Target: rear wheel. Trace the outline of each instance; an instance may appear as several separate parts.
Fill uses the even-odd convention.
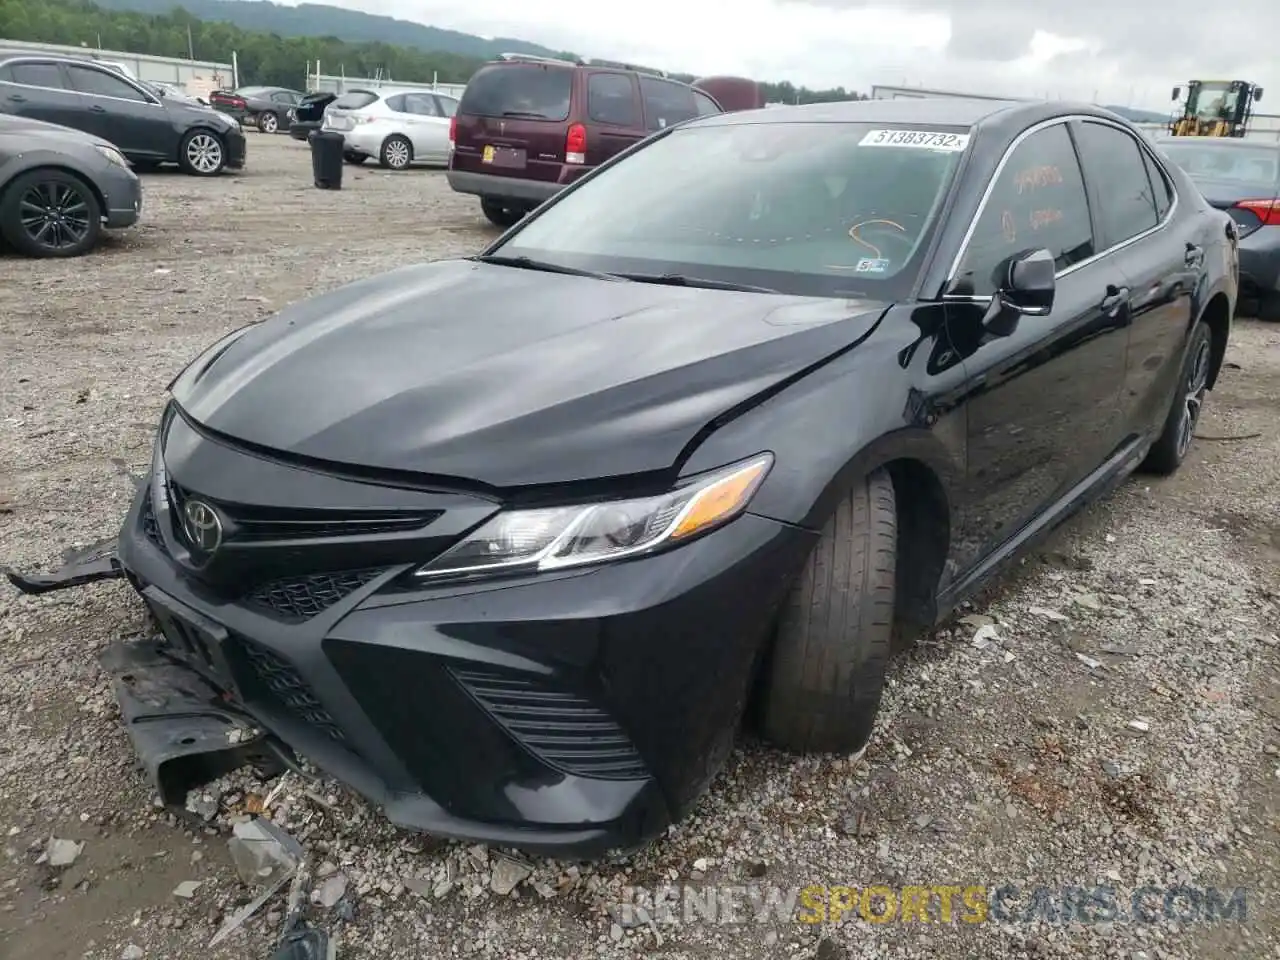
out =
[[[280,126],[280,117],[276,113],[267,111],[258,115],[257,124],[260,131],[267,134],[273,134],[277,132]]]
[[[218,135],[206,129],[195,129],[185,135],[179,147],[178,162],[185,172],[198,176],[214,176],[220,174],[226,164],[226,152],[224,143]]]
[[[1208,326],[1200,321],[1192,332],[1191,341],[1179,380],[1177,390],[1162,432],[1142,465],[1144,470],[1161,475],[1170,475],[1178,469],[1189,451],[1203,406],[1212,359],[1212,337]]]
[[[782,748],[798,752],[856,753],[868,743],[879,707],[890,654],[896,583],[897,520],[894,488],[888,472],[878,469],[846,496],[826,525],[784,608],[764,679],[762,722],[764,736]]]
[[[32,170],[16,178],[6,189],[0,200],[0,234],[18,252],[31,257],[74,257],[85,253],[95,245],[101,232],[101,209],[96,197],[87,184],[74,175],[61,170]]]
[[[486,217],[495,225],[506,228],[514,225],[522,219],[526,212],[523,208],[505,203],[499,200],[490,198],[482,198],[481,203],[482,210]]]
[[[380,165],[385,168],[396,170],[403,170],[409,167],[413,159],[413,150],[412,145],[408,139],[400,135],[392,135],[385,140],[382,146],[380,156]]]

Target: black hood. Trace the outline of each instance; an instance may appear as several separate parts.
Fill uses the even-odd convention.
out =
[[[265,448],[325,461],[471,480],[503,488],[668,470],[702,426],[865,336],[884,313],[886,303],[705,290],[577,277],[464,261],[445,261],[400,269],[297,304],[195,362],[173,385],[175,399],[191,419],[217,433]]]

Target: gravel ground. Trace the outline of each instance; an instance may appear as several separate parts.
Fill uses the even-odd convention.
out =
[[[267,785],[240,773],[191,798],[186,818],[158,808],[137,769],[95,654],[108,640],[145,629],[139,604],[117,583],[30,599],[0,587],[0,954],[10,959],[266,957],[282,923],[282,895],[213,951],[206,945],[225,917],[252,897],[228,856],[229,825],[270,798],[268,813],[304,844],[332,904],[311,911],[339,940],[339,956],[633,957],[658,952],[667,958],[936,957],[1262,958],[1280,955],[1275,909],[1280,873],[1280,328],[1242,319],[1200,431],[1206,436],[1176,479],[1138,478],[1072,523],[956,621],[895,662],[879,734],[864,760],[794,759],[746,742],[692,817],[628,863],[585,866],[518,859],[399,832],[338,785],[291,776]],[[19,567],[54,566],[62,549],[113,534],[128,503],[132,474],[144,470],[165,384],[200,347],[235,327],[315,291],[409,261],[473,251],[492,235],[474,202],[450,193],[440,172],[347,169],[347,190],[314,191],[304,144],[254,136],[246,173],[212,182],[163,173],[147,178],[145,222],[81,261],[45,264],[0,258],[0,558]],[[988,923],[871,923],[851,912],[839,923],[759,922],[751,898],[808,885],[1013,885]],[[1114,886],[1122,906],[1141,885],[1247,888],[1244,922],[1064,921],[1025,907],[1032,888]],[[631,885],[722,885],[722,907],[738,888],[736,917],[617,909]]]

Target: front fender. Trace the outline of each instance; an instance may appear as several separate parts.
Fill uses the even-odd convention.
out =
[[[850,486],[878,467],[900,460],[916,461],[935,476],[949,503],[957,496],[963,478],[966,452],[966,421],[959,399],[963,394],[964,373],[962,364],[937,362],[948,353],[942,305],[925,305],[912,308],[894,306],[865,342],[712,433],[695,451],[684,468],[690,472],[709,469],[765,449],[775,453],[776,463],[750,505],[753,513],[816,530],[820,529]]]
[[[0,193],[15,178],[32,169],[53,167],[67,170],[81,177],[98,193],[96,178],[100,170],[95,170],[92,165],[72,154],[44,149],[35,149],[10,155],[0,162]]]

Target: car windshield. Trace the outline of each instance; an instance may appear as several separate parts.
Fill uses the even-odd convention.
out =
[[[564,121],[569,115],[573,74],[571,69],[540,64],[506,63],[483,67],[472,76],[463,92],[458,112],[468,116],[511,117],[541,120]]]
[[[1259,186],[1274,187],[1280,179],[1280,149],[1273,147],[1245,147],[1234,144],[1222,145],[1203,143],[1164,142],[1161,146],[1168,157],[1196,180],[1230,181]]]
[[[676,128],[565,194],[530,219],[490,253],[612,274],[668,275],[755,286],[799,295],[903,297],[910,293],[939,210],[968,139],[967,127],[920,129],[860,123],[756,123],[698,125]]]

